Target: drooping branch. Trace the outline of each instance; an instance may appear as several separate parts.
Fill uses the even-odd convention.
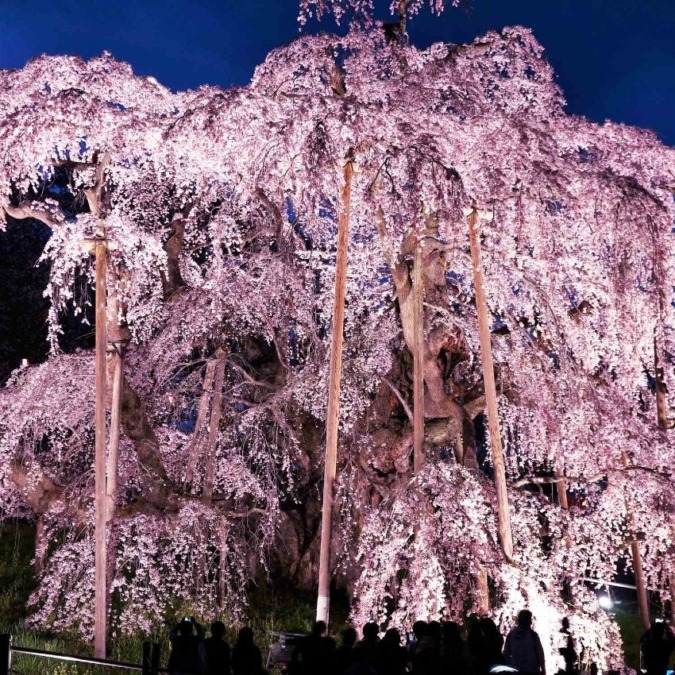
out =
[[[38,220],[48,226],[50,229],[55,230],[62,226],[62,223],[57,219],[56,214],[44,209],[36,208],[30,202],[24,201],[17,206],[5,205],[4,208],[5,213],[16,220],[33,219]]]

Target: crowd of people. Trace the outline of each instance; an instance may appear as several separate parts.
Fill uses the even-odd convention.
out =
[[[195,621],[194,617],[186,617],[170,632],[171,652],[167,668],[171,675],[261,675],[265,672],[263,668],[261,650],[255,645],[253,630],[249,627],[244,627],[239,631],[237,640],[232,649],[225,640],[226,627],[221,621],[215,621],[210,628],[210,636],[205,638],[203,628]]]
[[[288,675],[484,675],[497,672],[515,672],[531,675],[546,675],[544,652],[540,638],[532,628],[532,613],[523,609],[518,616],[516,625],[504,639],[494,621],[488,617],[478,618],[473,622],[465,641],[458,623],[452,622],[414,622],[411,632],[402,636],[396,628],[389,628],[382,637],[377,623],[365,624],[360,640],[354,627],[342,630],[340,647],[327,633],[326,623],[319,621],[315,623],[310,634],[299,640],[287,652],[288,659],[272,664]],[[265,675],[261,653],[255,644],[252,630],[247,627],[241,629],[232,650],[224,639],[226,627],[220,622],[212,623],[210,637],[204,639],[203,631],[193,618],[186,618],[174,628],[170,635],[172,650],[168,666],[171,675]],[[675,638],[666,623],[654,623],[641,639],[643,670],[649,675],[666,675],[669,659],[675,648]],[[579,675],[579,659],[568,621],[564,618],[560,631],[559,654],[563,657],[564,667],[558,675]]]

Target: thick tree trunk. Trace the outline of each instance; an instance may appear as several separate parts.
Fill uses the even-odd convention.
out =
[[[510,561],[513,557],[513,544],[503,455],[499,425],[497,397],[492,356],[489,320],[485,293],[479,236],[478,213],[474,208],[468,212],[469,233],[473,270],[482,364],[487,412],[498,504],[499,537],[505,557]]]
[[[316,618],[328,624],[330,595],[331,567],[332,523],[334,493],[334,485],[336,473],[342,357],[349,229],[351,186],[353,171],[353,162],[349,158],[344,166],[344,184],[342,198],[343,206],[338,222],[338,231],[331,348],[328,388],[328,401],[326,421],[326,448],[322,508],[320,555],[319,572],[319,583]]]
[[[106,352],[107,348],[106,313],[106,264],[107,250],[105,241],[96,241],[96,274],[95,343],[96,347],[95,360],[95,511],[95,657],[105,659],[106,653],[107,614],[106,555],[106,380]],[[97,232],[98,236],[103,236],[103,232]]]
[[[657,427],[665,432],[668,428],[667,401],[666,396],[666,387],[664,379],[664,371],[659,359],[659,353],[657,337],[655,335],[654,340],[654,352],[655,374],[656,405],[657,411]]]
[[[210,504],[212,499],[215,468],[215,460],[217,439],[222,413],[222,393],[224,377],[225,363],[225,355],[223,351],[219,349],[217,364],[215,370],[213,400],[211,408],[211,415],[210,419],[208,440],[206,448],[205,465],[205,479],[203,497],[205,503]]]
[[[489,582],[487,569],[483,566],[479,572],[477,583],[478,588],[477,589],[479,596],[478,612],[479,616],[489,616],[490,612]]]
[[[414,471],[417,475],[421,470],[425,461],[424,440],[424,324],[423,301],[423,258],[421,242],[418,241],[415,246],[412,289],[413,295],[414,332],[413,353],[413,407],[414,423],[413,427],[414,445]]]
[[[188,458],[184,482],[184,488],[186,492],[189,492],[192,486],[195,471],[199,458],[200,450],[202,443],[202,433],[206,420],[212,395],[213,384],[217,361],[211,358],[207,363],[203,386],[203,391],[200,400],[197,419],[188,452]]]

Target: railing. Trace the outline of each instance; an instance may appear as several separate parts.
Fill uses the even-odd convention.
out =
[[[140,672],[144,675],[156,675],[169,672],[165,669],[159,667],[160,655],[160,645],[155,643],[143,642],[143,655],[141,664],[119,662],[90,657],[83,657],[48,651],[26,648],[12,645],[12,636],[8,634],[0,634],[0,675],[10,675],[12,671],[12,654],[20,654],[62,661],[94,665],[110,668],[131,670]]]

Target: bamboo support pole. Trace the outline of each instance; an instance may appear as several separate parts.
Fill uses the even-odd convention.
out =
[[[478,320],[480,344],[487,412],[498,504],[498,525],[500,542],[505,556],[510,562],[513,557],[513,543],[506,484],[505,467],[499,425],[497,398],[491,347],[490,329],[484,283],[479,235],[478,213],[474,207],[465,211],[468,218],[469,232]]]
[[[414,472],[416,476],[421,470],[425,462],[424,439],[424,325],[423,302],[423,258],[421,244],[418,240],[415,247],[412,284],[413,302],[414,341],[413,360],[413,428],[414,450]]]
[[[339,412],[343,343],[344,312],[346,288],[351,188],[353,172],[353,163],[349,158],[344,166],[343,172],[344,182],[342,198],[343,206],[338,221],[338,231],[332,331],[328,389],[328,400],[326,422],[326,450],[323,491],[319,575],[319,582],[316,619],[324,622],[328,625],[329,615],[331,568],[332,518],[337,458]]]
[[[106,560],[106,367],[107,334],[106,325],[106,283],[107,251],[104,233],[99,231],[95,245],[96,264],[95,347],[95,544],[95,658],[106,658],[107,609]]]

